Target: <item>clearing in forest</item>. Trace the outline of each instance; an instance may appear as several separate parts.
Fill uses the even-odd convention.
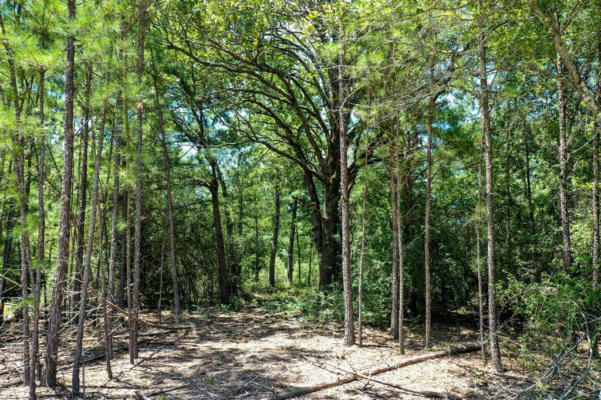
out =
[[[191,329],[168,332],[145,328],[141,332],[139,357],[133,365],[128,362],[126,334],[118,334],[115,349],[119,349],[112,363],[114,379],[108,381],[101,347],[94,336],[86,336],[86,359],[93,360],[85,365],[85,382],[86,398],[103,399],[140,398],[163,399],[268,399],[303,388],[348,377],[349,373],[370,370],[423,353],[423,336],[418,327],[412,328],[407,343],[407,354],[401,356],[389,333],[379,329],[365,328],[364,347],[342,345],[342,324],[334,322],[315,324],[296,318],[287,313],[274,313],[254,305],[247,305],[240,311],[229,311],[217,308],[186,314],[182,322]],[[425,398],[414,391],[476,399],[486,398],[505,387],[513,387],[527,383],[514,361],[508,358],[506,364],[510,371],[503,376],[494,373],[492,367],[483,365],[478,351],[421,362],[374,376],[372,380],[364,379],[314,392],[302,397],[308,399],[366,399],[393,398],[414,399]],[[4,336],[0,345],[0,379],[8,384],[0,387],[0,399],[12,400],[28,398],[26,388],[17,383],[21,370],[13,367],[20,361],[21,341],[9,334]],[[455,318],[456,323],[436,325],[434,340],[435,350],[444,348],[451,344],[472,343],[478,336],[471,318]],[[69,394],[72,352],[63,352],[64,356],[59,361],[58,381],[65,385],[59,392]],[[65,398],[42,386],[38,392],[40,398]],[[62,334],[65,347],[73,348],[72,335]],[[156,313],[145,313],[142,317],[149,321],[158,322]],[[169,321],[172,316],[167,314],[163,319]]]

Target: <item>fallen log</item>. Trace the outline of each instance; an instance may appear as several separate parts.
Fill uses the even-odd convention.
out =
[[[386,365],[358,373],[351,373],[346,376],[343,376],[334,381],[327,382],[311,386],[295,388],[289,391],[280,394],[276,394],[268,399],[275,400],[282,400],[297,397],[352,382],[358,380],[387,372],[404,367],[435,359],[442,358],[447,356],[468,353],[480,350],[480,343],[469,343],[463,345],[451,346],[449,349],[412,356],[395,363]]]
[[[391,383],[379,380],[369,376],[333,365],[334,364],[313,362],[313,364],[330,372],[332,372],[327,367],[349,374],[357,375],[359,378],[385,386],[393,388],[405,393],[417,395],[428,398],[445,399],[455,399],[456,397],[451,394],[432,391],[423,391],[410,389]]]

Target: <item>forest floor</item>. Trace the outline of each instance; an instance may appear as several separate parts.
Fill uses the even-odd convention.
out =
[[[186,314],[182,322],[191,329],[167,332],[142,327],[138,359],[131,365],[126,351],[127,337],[118,334],[115,346],[118,350],[112,363],[114,379],[107,379],[104,359],[98,359],[85,365],[85,389],[87,399],[132,399],[136,391],[153,399],[266,399],[280,393],[337,379],[348,374],[341,371],[362,371],[425,352],[419,327],[411,327],[407,342],[407,354],[402,357],[388,332],[368,327],[364,329],[364,346],[345,347],[342,343],[343,326],[337,323],[314,324],[286,313],[274,313],[255,305],[247,305],[237,312],[217,308]],[[484,365],[478,351],[419,363],[375,376],[379,381],[391,383],[409,390],[430,391],[449,394],[459,398],[487,399],[505,388],[513,388],[528,384],[529,380],[515,360],[506,357],[504,361],[507,372],[502,375],[494,373],[490,365]],[[418,399],[423,397],[389,386],[364,379],[305,395],[302,399]],[[19,376],[18,364],[21,359],[21,343],[9,332],[3,332],[0,342],[0,400],[27,399],[27,388],[15,383]],[[471,342],[477,339],[477,332],[470,318],[455,318],[453,323],[435,324],[433,343],[439,350],[451,344]],[[57,393],[46,388],[38,388],[39,398],[66,398],[70,388],[72,352],[63,350],[74,347],[74,335],[62,334],[63,357],[59,361],[58,379],[64,386]],[[88,360],[103,352],[95,337],[88,336],[86,342]],[[142,314],[144,320],[157,322],[157,313]],[[173,317],[164,313],[163,324]],[[14,326],[14,331],[19,332],[19,326]]]

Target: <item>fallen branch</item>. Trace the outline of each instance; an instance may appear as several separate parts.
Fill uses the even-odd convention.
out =
[[[446,350],[444,350],[413,356],[396,363],[383,366],[359,373],[349,373],[349,375],[339,378],[336,380],[312,386],[296,388],[284,393],[274,395],[269,399],[276,400],[282,400],[296,397],[319,391],[333,387],[345,384],[362,379],[404,367],[435,359],[442,358],[452,355],[468,353],[480,350],[480,343],[470,343],[463,345],[453,346]]]
[[[134,394],[135,399],[138,400],[150,400],[149,397],[146,396],[142,394],[138,391],[135,391]]]
[[[413,394],[428,398],[447,399],[452,399],[456,397],[450,394],[432,391],[423,391],[410,389],[391,383],[379,380],[363,374],[353,371],[348,370],[332,364],[328,363],[320,363],[314,361],[313,364],[330,372],[325,366],[349,374],[357,375],[359,377],[368,381],[376,383],[393,388],[406,393]]]
[[[186,385],[182,385],[174,387],[162,389],[148,394],[143,395],[140,391],[136,391],[134,392],[136,400],[149,400],[151,396],[152,397],[160,395],[180,389],[189,387],[189,384],[184,384]]]
[[[2,384],[8,387],[23,384],[23,377],[21,377],[14,379]],[[103,353],[86,359],[86,363],[91,363],[105,358],[105,354]],[[128,350],[129,346],[127,345],[113,349],[114,353],[122,352]],[[67,370],[72,368],[71,364],[63,365],[57,369],[60,371]],[[147,341],[140,341],[139,344],[145,343]]]

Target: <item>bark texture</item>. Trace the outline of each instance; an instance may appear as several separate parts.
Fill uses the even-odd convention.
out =
[[[339,111],[339,116],[338,120],[339,126],[340,162],[341,219],[342,259],[343,290],[345,314],[344,321],[344,344],[348,346],[355,344],[354,318],[351,267],[350,256],[350,226],[349,177],[347,153],[348,140],[345,113],[346,101],[344,71],[344,53],[341,51],[338,58],[338,69],[339,77],[338,81]]]
[[[92,196],[92,205],[89,225],[83,274],[82,290],[79,311],[76,338],[76,347],[73,361],[72,384],[72,393],[75,398],[79,393],[79,371],[81,363],[83,351],[83,343],[84,325],[86,317],[86,311],[88,288],[91,270],[91,262],[99,198],[99,188],[100,172],[104,139],[104,131],[106,119],[106,101],[104,102],[100,130],[98,136],[98,146],[96,150],[93,181]]]
[[[427,144],[426,148],[427,160],[426,198],[425,213],[424,236],[424,260],[425,282],[425,347],[427,350],[430,346],[431,336],[431,298],[430,243],[431,192],[432,172],[432,144],[434,103],[435,99],[432,95],[429,99],[427,121]]]
[[[495,369],[499,372],[503,371],[498,339],[495,294],[495,249],[494,226],[494,207],[493,174],[492,144],[490,115],[489,104],[489,94],[487,64],[486,35],[481,28],[479,36],[480,80],[480,104],[482,116],[482,130],[485,146],[486,203],[487,217],[487,254],[488,276],[488,307],[489,329],[489,341],[491,357]],[[480,7],[482,7],[482,1],[480,0]]]
[[[562,257],[564,269],[568,269],[571,265],[571,254],[570,231],[567,188],[567,151],[566,114],[567,100],[563,81],[557,78],[558,104],[559,140],[559,149],[558,147],[560,172],[559,175],[559,184],[560,206],[562,237]],[[556,58],[556,68],[559,75],[563,75],[563,64],[561,56],[558,52]],[[558,27],[560,22],[557,12],[555,15],[555,21]]]
[[[73,143],[74,137],[73,120],[74,81],[75,57],[74,35],[70,33],[67,38],[67,47],[65,81],[65,106],[63,150],[64,158],[62,177],[61,197],[59,223],[59,231],[57,265],[55,275],[55,284],[48,318],[47,339],[47,348],[45,360],[46,364],[45,379],[48,386],[55,388],[57,384],[56,379],[60,321],[66,270],[69,257],[70,217],[70,206],[73,170]],[[75,0],[68,0],[68,18],[72,21],[75,17]]]

